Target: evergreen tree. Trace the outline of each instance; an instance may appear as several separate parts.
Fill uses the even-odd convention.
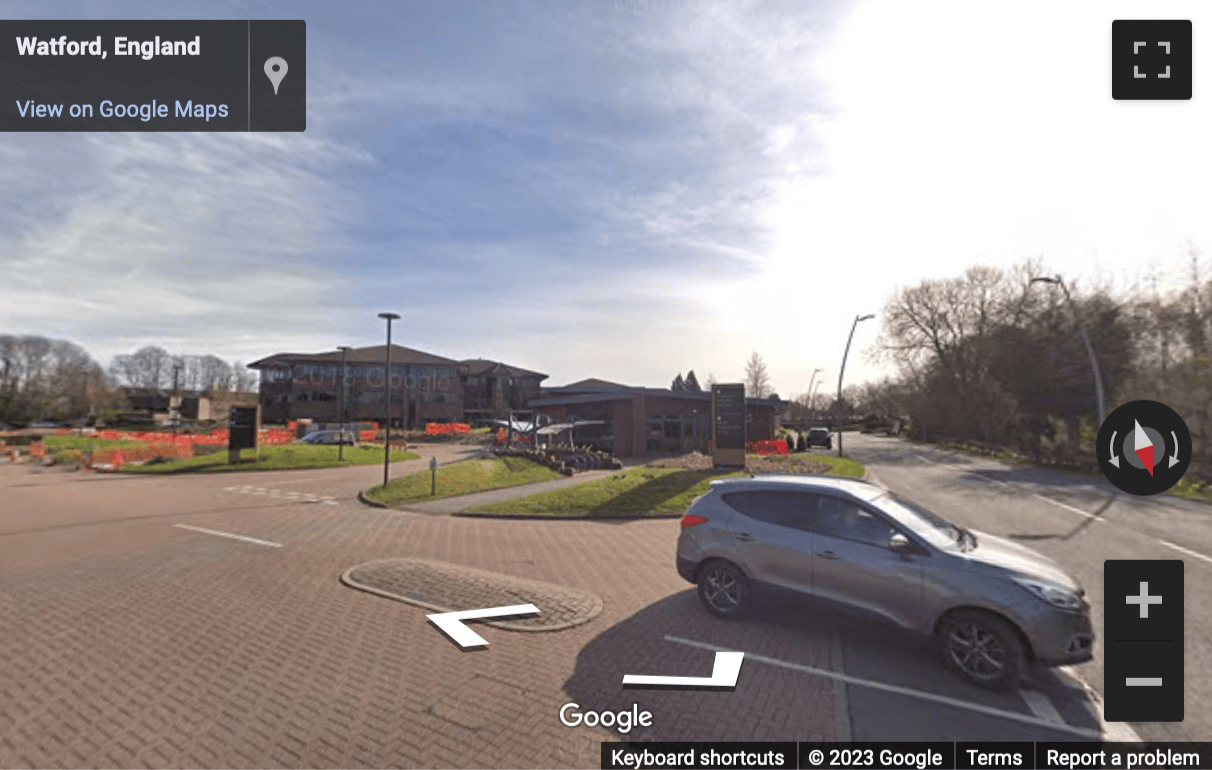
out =
[[[671,386],[671,390],[675,391],[684,391],[686,388],[685,382],[682,377],[682,376],[679,372],[673,381]]]
[[[702,389],[698,382],[693,370],[690,370],[684,380],[685,390],[693,392],[701,392]]]

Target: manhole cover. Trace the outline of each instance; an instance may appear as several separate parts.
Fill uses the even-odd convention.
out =
[[[494,627],[518,631],[556,631],[582,624],[596,617],[602,610],[602,601],[595,595],[558,585],[443,562],[415,559],[393,559],[370,562],[350,569],[341,578],[346,585],[437,612],[446,612],[533,603],[540,611],[537,616],[481,622]]]

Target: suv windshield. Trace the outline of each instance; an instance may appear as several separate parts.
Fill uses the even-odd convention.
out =
[[[870,501],[876,506],[886,511],[919,534],[934,542],[953,544],[959,542],[964,530],[914,502],[888,492]]]

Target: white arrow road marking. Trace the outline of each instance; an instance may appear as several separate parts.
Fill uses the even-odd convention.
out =
[[[1172,430],[1172,437],[1174,441],[1174,446],[1175,448],[1173,454],[1169,458],[1169,467],[1172,467],[1180,462],[1179,458],[1177,458],[1178,441],[1177,440],[1176,431]]]
[[[735,687],[745,654],[744,652],[728,652],[716,651],[712,677],[702,677],[624,675],[623,684],[674,685],[696,687]]]
[[[491,608],[460,611],[427,615],[426,617],[432,621],[458,644],[462,647],[488,644],[489,643],[461,622],[465,620],[516,615],[522,614],[539,613],[539,609],[532,604],[526,604]]]
[[[1119,469],[1119,458],[1115,453],[1115,439],[1118,431],[1113,431],[1110,442],[1110,450],[1111,452],[1110,463]]]

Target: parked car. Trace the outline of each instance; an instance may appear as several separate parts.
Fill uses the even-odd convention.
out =
[[[1058,564],[1024,546],[954,524],[916,504],[864,481],[818,476],[763,476],[715,481],[708,492],[694,501],[684,516],[675,559],[679,575],[696,585],[705,609],[722,618],[739,618],[761,594],[786,593],[933,636],[946,669],[988,689],[1015,688],[1028,661],[1052,667],[1091,660],[1094,637],[1084,590]]]
[[[809,429],[806,437],[806,447],[821,446],[830,449],[832,448],[832,432],[827,428],[822,428],[818,427]]]
[[[342,431],[336,430],[323,430],[311,432],[301,439],[296,443],[319,444],[334,445],[341,444],[352,445],[356,443],[356,438],[352,431],[345,431],[342,439]]]

